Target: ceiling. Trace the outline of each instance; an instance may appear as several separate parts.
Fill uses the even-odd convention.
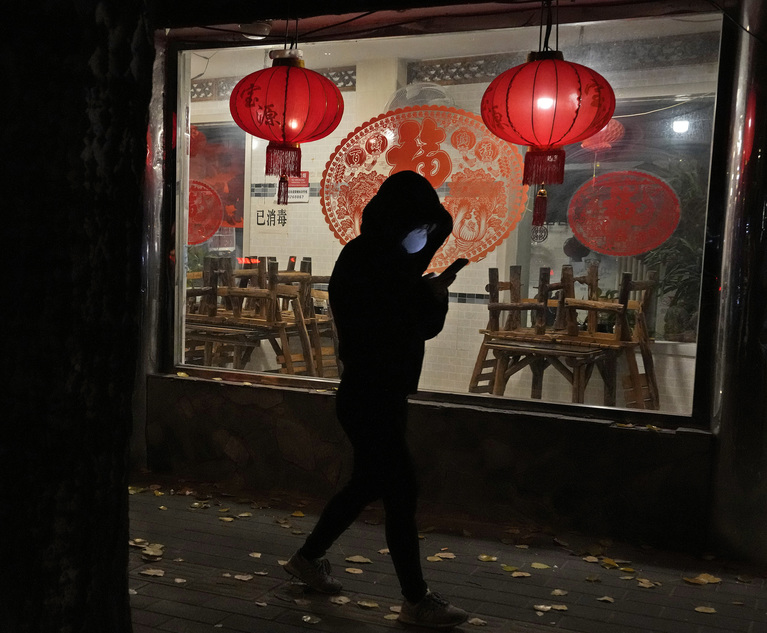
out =
[[[301,18],[286,20],[285,7],[272,6],[266,11],[260,3],[227,3],[218,13],[198,15],[210,21],[172,27],[166,31],[170,39],[191,42],[241,43],[246,41],[240,25],[262,20],[271,20],[271,33],[261,44],[279,44],[297,37],[299,42],[324,41],[355,38],[382,37],[492,29],[539,25],[542,20],[541,1],[519,0],[491,3],[468,3],[416,8],[395,8],[415,3],[390,2],[325,2],[320,5],[328,14],[316,15],[318,3],[298,2],[292,4],[293,14]],[[676,14],[711,12],[715,7],[707,0],[554,0],[553,6],[558,8],[558,20],[560,24]],[[351,7],[359,7],[360,11],[337,13],[333,11]],[[231,4],[239,6],[239,11],[233,11]],[[190,11],[187,22],[195,13]],[[387,8],[375,10],[375,5]],[[717,4],[729,4],[726,0]],[[418,4],[429,4],[424,0]]]

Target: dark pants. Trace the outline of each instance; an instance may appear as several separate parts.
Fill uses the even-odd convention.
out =
[[[354,521],[368,504],[378,499],[382,499],[386,515],[385,528],[387,544],[405,599],[415,603],[425,595],[427,588],[421,569],[418,534],[416,521],[417,487],[414,468],[406,440],[407,410],[407,394],[380,390],[352,388],[342,382],[337,395],[336,406],[338,418],[353,447],[354,453],[353,469],[349,482],[328,502],[313,531],[300,551],[301,555],[311,559],[320,558],[335,541]]]

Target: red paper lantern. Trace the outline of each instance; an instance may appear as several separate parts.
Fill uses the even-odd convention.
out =
[[[602,129],[610,119],[615,110],[615,95],[609,83],[597,72],[580,64],[564,61],[562,52],[546,50],[530,53],[527,62],[507,70],[492,81],[483,95],[480,112],[486,125],[494,134],[507,141],[529,147],[525,157],[523,184],[541,185],[534,207],[533,224],[533,239],[541,242],[545,237],[546,191],[542,185],[563,183],[565,154],[562,147],[585,139]]]
[[[271,51],[270,56],[273,60],[272,67],[257,71],[240,80],[233,90],[230,99],[230,110],[236,124],[250,134],[268,141],[265,175],[279,175],[278,204],[287,204],[287,177],[300,177],[301,167],[300,143],[319,140],[330,134],[339,125],[344,109],[343,99],[337,86],[319,73],[305,68],[299,51],[292,49],[284,51]]]
[[[625,131],[624,127],[617,119],[610,119],[606,126],[592,136],[586,139],[581,143],[581,147],[594,152],[611,149],[616,142],[623,138]]]

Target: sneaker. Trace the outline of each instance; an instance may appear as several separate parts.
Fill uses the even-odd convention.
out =
[[[429,591],[423,599],[416,603],[412,603],[406,600],[403,603],[398,619],[401,623],[433,628],[450,628],[461,624],[466,621],[468,615],[466,611],[452,605],[438,594]]]
[[[331,576],[331,567],[329,562],[325,559],[321,559],[309,560],[296,552],[284,566],[285,571],[303,582],[311,588],[317,591],[328,594],[337,594],[342,590],[342,586],[341,582]]]

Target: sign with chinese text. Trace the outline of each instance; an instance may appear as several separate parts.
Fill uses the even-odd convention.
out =
[[[481,260],[508,236],[518,223],[525,209],[527,198],[527,186],[519,184],[522,180],[522,155],[515,146],[494,136],[478,115],[451,107],[425,106],[405,108],[380,115],[351,132],[330,157],[321,181],[320,196],[323,212],[330,229],[343,245],[359,234],[362,211],[387,177],[400,171],[411,170],[422,174],[439,193],[442,203],[454,219],[454,230],[432,260],[430,271],[442,270],[457,257],[464,257],[474,261]]]

